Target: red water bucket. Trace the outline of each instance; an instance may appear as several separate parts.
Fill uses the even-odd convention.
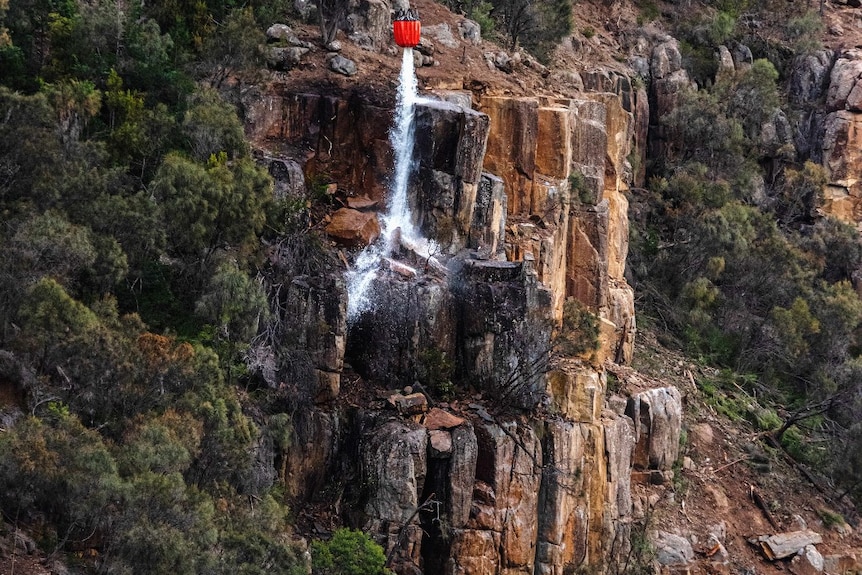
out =
[[[405,48],[412,48],[418,45],[420,38],[421,25],[419,20],[395,20],[393,23],[394,38],[398,46]]]

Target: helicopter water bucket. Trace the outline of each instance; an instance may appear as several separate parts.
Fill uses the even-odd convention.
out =
[[[393,29],[395,41],[397,45],[403,48],[412,48],[418,45],[420,40],[421,26],[418,16],[414,10],[409,9],[407,10],[398,12],[393,23]]]

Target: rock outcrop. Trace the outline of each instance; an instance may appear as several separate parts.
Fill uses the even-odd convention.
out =
[[[628,246],[627,201],[623,193],[626,158],[630,152],[634,126],[632,113],[624,109],[616,95],[597,92],[579,100],[494,97],[482,99],[481,110],[489,115],[491,126],[484,168],[502,177],[506,191],[508,228],[506,242],[508,260],[533,259],[540,280],[552,290],[554,316],[560,319],[566,298],[575,298],[612,327],[615,333],[600,356],[630,358],[634,317],[633,298],[623,275]]]
[[[391,402],[366,400],[363,407],[345,407],[340,387],[324,378],[306,392],[315,406],[295,423],[296,444],[282,458],[290,496],[301,503],[318,492],[321,468],[354,478],[356,486],[342,488],[354,503],[342,515],[384,544],[396,573],[492,574],[561,574],[589,566],[598,569],[628,554],[633,511],[631,481],[632,466],[666,471],[676,458],[679,433],[679,393],[668,389],[633,397],[629,411],[607,409],[605,360],[629,361],[635,330],[633,294],[624,277],[628,237],[626,188],[634,176],[628,160],[648,118],[645,96],[622,75],[587,73],[583,83],[596,90],[578,98],[485,96],[473,111],[469,94],[453,92],[417,104],[415,166],[408,193],[415,224],[438,249],[428,257],[400,244],[381,265],[370,289],[376,304],[347,327],[342,304],[332,311],[319,307],[315,282],[295,277],[286,309],[335,328],[293,336],[321,351],[309,354],[307,365],[315,373],[339,373],[346,362],[367,381],[390,390]],[[368,214],[386,204],[385,181],[393,160],[387,135],[390,113],[360,99],[274,92],[247,94],[244,102],[248,128],[256,141],[282,155],[270,170],[286,175],[285,194],[294,189],[298,164],[311,185],[334,184],[347,195],[345,211]],[[581,358],[555,358],[553,342],[567,300],[575,300],[596,317],[599,331],[595,349]],[[474,392],[474,401],[440,403],[451,385]],[[419,396],[422,409],[411,409],[406,400]],[[448,37],[442,28],[434,34],[440,43]],[[314,445],[315,434],[329,445]],[[329,361],[334,352],[343,364]]]
[[[797,108],[795,120],[797,148],[802,155],[822,164],[826,170],[829,182],[824,191],[823,212],[858,227],[862,226],[862,184],[858,175],[862,172],[862,142],[859,135],[862,124],[862,50],[854,48],[838,54],[825,50],[799,58],[794,64],[790,82],[790,100]]]

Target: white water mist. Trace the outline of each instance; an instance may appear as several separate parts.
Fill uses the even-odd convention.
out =
[[[417,79],[415,73],[412,47],[403,50],[403,56],[397,96],[395,123],[390,133],[390,141],[395,153],[394,176],[388,210],[383,220],[385,233],[390,234],[400,227],[402,238],[413,240],[416,235],[408,205],[407,192],[409,177],[413,167],[415,106],[417,98]]]
[[[418,82],[415,74],[412,48],[404,48],[396,104],[396,118],[390,133],[390,141],[395,153],[394,171],[387,212],[382,218],[380,238],[361,252],[357,258],[352,269],[347,273],[347,285],[348,297],[347,316],[348,322],[352,322],[371,307],[372,302],[369,291],[382,259],[388,256],[396,246],[392,245],[398,229],[402,240],[415,244],[420,240],[412,220],[407,197],[409,179],[413,168],[415,109],[418,91]]]

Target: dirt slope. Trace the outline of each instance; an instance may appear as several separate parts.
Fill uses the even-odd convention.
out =
[[[749,540],[754,537],[808,528],[822,535],[824,541],[816,547],[822,555],[849,553],[862,546],[862,537],[849,525],[828,525],[824,523],[824,512],[843,514],[853,524],[856,514],[849,501],[835,502],[815,486],[784,452],[769,446],[765,435],[747,421],[733,421],[718,413],[705,390],[718,375],[716,370],[699,368],[681,355],[662,347],[649,332],[641,332],[637,344],[633,368],[611,368],[620,381],[632,380],[651,386],[673,384],[683,393],[685,408],[683,425],[685,441],[680,455],[682,465],[677,466],[673,483],[661,486],[633,484],[633,492],[648,510],[650,501],[657,501],[648,522],[648,528],[694,535],[697,542],[694,547],[698,562],[695,572],[761,573],[766,574],[785,572],[789,567],[788,561],[769,562]],[[727,534],[724,544],[728,553],[729,565],[715,566],[709,554],[714,550],[708,542],[709,532],[723,521]],[[730,395],[741,404],[755,404],[756,399],[740,388]],[[756,503],[757,494],[765,504],[768,513]]]

